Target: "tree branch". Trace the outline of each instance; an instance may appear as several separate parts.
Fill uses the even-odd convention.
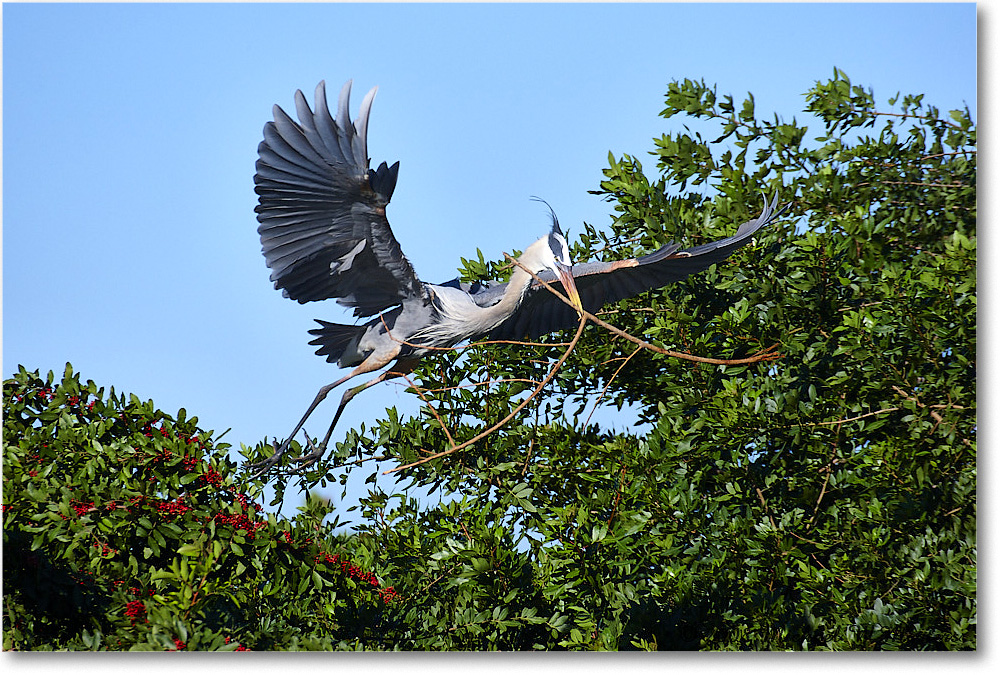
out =
[[[684,360],[717,365],[739,365],[776,360],[782,358],[782,354],[773,352],[781,343],[775,344],[748,357],[740,359],[720,359],[696,356],[691,354],[665,349],[654,345],[635,337],[616,327],[602,320],[585,310],[577,310],[583,317],[597,325],[644,348],[656,353]],[[524,269],[530,276],[565,303],[576,309],[575,305],[565,296],[548,283],[526,268],[508,254],[504,254],[508,259]]]
[[[619,336],[655,353],[695,362],[716,365],[739,365],[776,360],[783,356],[773,351],[781,344],[779,342],[748,357],[740,359],[719,359],[692,355],[662,348],[635,337],[584,310],[578,309],[567,297],[511,256],[505,253],[505,257],[509,262],[522,268],[535,280],[562,301],[577,310],[580,317],[580,322],[574,337],[567,345],[567,349],[533,392],[502,420],[469,440],[456,445],[450,433],[431,405],[430,410],[443,428],[451,446],[446,450],[436,453],[410,463],[383,472],[383,474],[390,474],[417,466],[464,449],[502,427],[536,397],[564,363],[578,342],[588,321],[592,322]],[[521,343],[513,342],[513,344],[525,344],[537,346],[543,343]],[[414,387],[423,400],[428,402],[418,388]]]
[[[457,445],[453,445],[448,449],[428,456],[419,460],[383,472],[383,474],[391,474],[405,469],[414,467],[461,450],[471,445],[502,427],[539,394],[544,387],[553,377],[566,360],[578,342],[586,325],[586,318],[581,318],[576,334],[566,350],[535,390],[510,413],[499,422],[469,440]]]
[[[642,347],[636,347],[631,354],[623,360],[622,364],[618,367],[601,392],[591,411],[591,412],[583,426],[589,425],[590,420],[596,409],[600,404],[611,385],[621,371],[636,354],[641,351]]]

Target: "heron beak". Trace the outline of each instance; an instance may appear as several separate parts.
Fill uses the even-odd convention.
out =
[[[564,290],[580,317],[583,317],[583,311],[582,302],[577,289],[571,267],[557,262],[556,267],[557,275],[561,282]]]

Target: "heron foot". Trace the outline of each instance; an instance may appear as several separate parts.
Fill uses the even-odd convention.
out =
[[[271,456],[263,460],[249,464],[248,468],[255,471],[250,478],[255,479],[267,473],[274,467],[280,463],[282,457],[288,449],[292,439],[288,437]]]
[[[302,456],[291,459],[298,465],[293,473],[302,475],[308,469],[315,465],[323,456],[326,450],[326,441],[322,442],[318,446],[313,443],[307,433],[306,436],[306,443],[311,452]]]

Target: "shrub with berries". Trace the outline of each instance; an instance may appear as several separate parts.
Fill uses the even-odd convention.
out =
[[[266,513],[258,499],[263,483],[249,480],[227,456],[228,444],[217,442],[181,409],[174,417],[133,396],[126,397],[82,381],[68,364],[61,380],[22,369],[3,385],[3,521],[5,650],[223,650],[318,649],[344,647],[377,634],[387,611],[402,599],[370,566],[373,558],[362,564],[349,537],[333,534],[324,505],[313,499],[292,522]]]

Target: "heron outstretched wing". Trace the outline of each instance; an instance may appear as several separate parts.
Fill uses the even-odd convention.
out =
[[[777,194],[769,205],[766,200],[761,215],[741,225],[734,236],[681,251],[679,245],[671,243],[646,256],[610,262],[590,262],[574,265],[572,271],[584,310],[594,313],[603,306],[673,282],[705,269],[723,260],[740,247],[749,242],[754,233],[783,213],[787,206],[777,210]],[[575,311],[534,281],[517,312],[490,333],[490,339],[519,339],[526,336],[534,339],[549,332],[574,326],[578,320]],[[549,271],[537,275],[559,291],[563,290],[557,278]],[[501,295],[504,285],[490,287],[485,293]],[[476,296],[477,302],[489,302],[486,296]]]
[[[390,167],[384,161],[375,171],[368,168],[367,131],[370,108],[376,89],[372,89],[362,101],[357,124],[349,118],[350,80],[341,89],[336,120],[329,113],[324,82],[318,83],[313,113],[300,90],[295,95],[298,124],[277,105],[273,107],[274,121],[266,123],[256,165],[255,190],[260,200],[256,209],[263,252],[276,288],[282,289],[284,295],[301,303],[331,298],[354,309],[355,316],[371,316],[411,298],[428,298],[427,291],[404,256],[384,214],[397,180],[398,162]]]

